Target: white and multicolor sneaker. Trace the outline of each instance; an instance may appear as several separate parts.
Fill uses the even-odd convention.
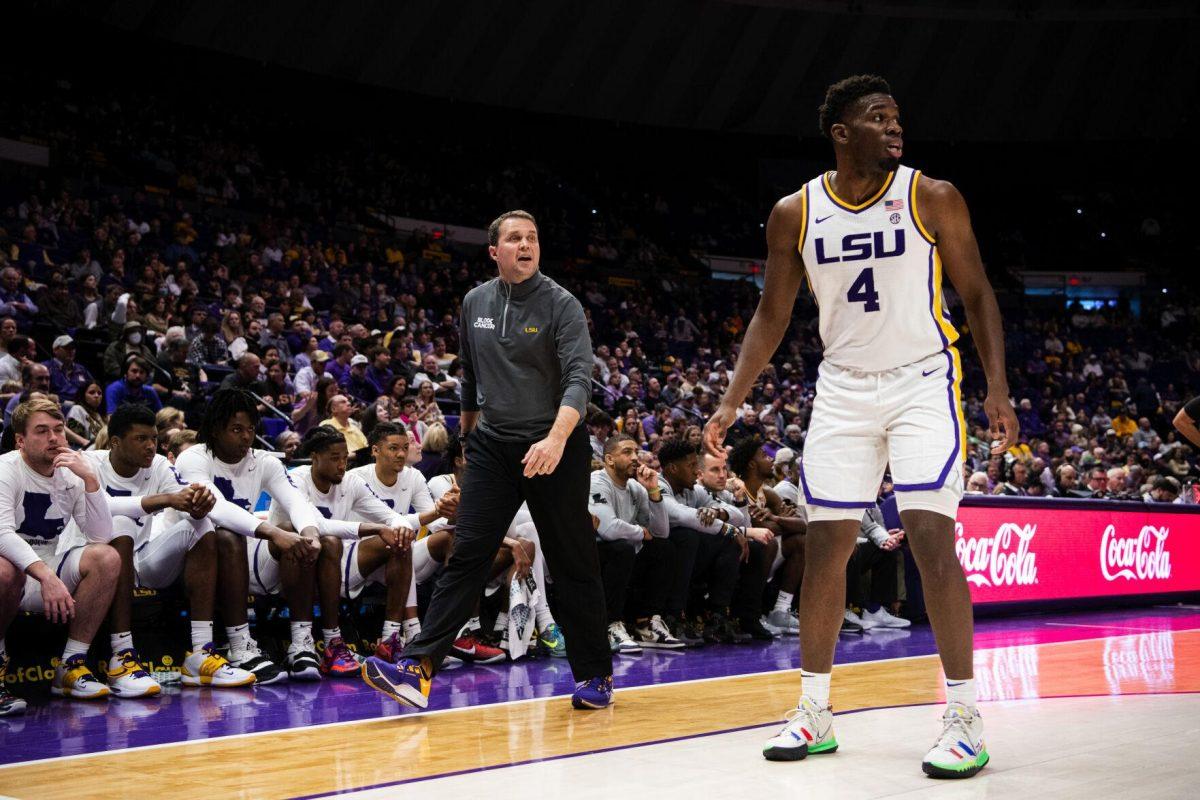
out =
[[[230,646],[228,661],[231,665],[254,674],[256,685],[266,685],[287,679],[288,673],[265,656],[253,638],[246,638],[238,647]]]
[[[684,649],[685,643],[673,636],[663,621],[660,615],[655,614],[647,620],[636,623],[635,628],[636,643],[644,648],[657,649]]]
[[[789,711],[786,717],[787,721],[783,729],[764,746],[763,754],[767,760],[780,761],[794,761],[803,759],[810,754],[823,754],[835,752],[839,747],[833,729],[833,716],[831,706],[821,709],[807,696],[802,696],[799,707]]]
[[[106,676],[109,689],[115,698],[127,699],[150,697],[160,694],[161,686],[141,665],[137,652],[131,647],[113,655],[109,662]]]
[[[893,615],[881,606],[880,608],[873,612],[869,611],[864,611],[862,618],[865,627],[865,623],[870,622],[872,627],[879,628],[907,628],[911,626],[911,621]]]
[[[322,679],[320,658],[316,652],[315,643],[309,635],[298,642],[291,642],[286,655],[288,674],[292,680],[309,681],[318,681]]]
[[[765,617],[766,624],[769,628],[779,632],[782,635],[788,635],[797,636],[799,633],[799,627],[798,620],[788,610],[774,609]]]
[[[95,700],[107,697],[111,691],[106,685],[97,680],[85,662],[85,654],[78,654],[58,663],[51,686],[51,693],[55,696],[86,700]]]
[[[642,647],[631,638],[626,629],[623,622],[618,621],[608,624],[608,637],[611,653],[618,655],[638,655],[642,653]]]
[[[977,709],[970,708],[960,703],[948,703],[942,719],[943,730],[936,743],[923,759],[922,770],[930,777],[955,779],[972,777],[985,767],[990,759],[983,736],[982,716]]]
[[[232,666],[225,658],[214,650],[210,642],[202,648],[187,654],[181,669],[181,683],[185,686],[211,686],[217,688],[227,688],[247,686],[255,684],[255,674],[249,671]]]

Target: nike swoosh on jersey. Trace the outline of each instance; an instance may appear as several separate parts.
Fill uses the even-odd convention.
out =
[[[922,377],[926,377],[933,374],[937,371],[936,367],[935,369],[927,371],[922,371]]]
[[[828,215],[824,217],[819,217],[815,219],[815,224],[820,224],[825,221],[831,218],[834,215]]]

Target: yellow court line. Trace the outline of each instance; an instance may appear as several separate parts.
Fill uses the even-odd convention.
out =
[[[430,777],[438,775],[777,723],[783,711],[795,705],[798,684],[792,670],[689,684],[669,684],[620,690],[616,707],[597,712],[573,712],[566,697],[547,698],[536,702],[472,707],[451,713],[391,717],[346,727],[289,729],[249,740],[222,739],[194,742],[163,752],[152,749],[120,751],[80,760],[15,766],[0,773],[0,793],[39,798],[78,798],[82,786],[93,796],[122,793],[156,775],[155,798],[188,798],[199,792],[237,797],[286,798]],[[1013,653],[1025,672],[1009,679],[1004,698],[1200,690],[1200,632],[1164,632],[1165,640],[1139,657],[1154,661],[1146,676],[1128,669],[1129,654],[1136,653],[1142,637],[1117,637],[982,651],[986,663],[1012,670],[1005,660]],[[834,698],[837,711],[938,702],[942,698],[938,657],[921,657],[836,667]],[[1109,661],[1128,672],[1115,690]]]

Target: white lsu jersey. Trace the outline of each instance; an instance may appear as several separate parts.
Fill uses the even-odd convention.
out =
[[[205,444],[187,448],[177,459],[176,468],[184,481],[210,485],[228,505],[219,503],[210,517],[216,525],[250,537],[261,521],[252,514],[260,496],[264,491],[276,502],[280,502],[299,531],[309,527],[318,527],[319,514],[300,491],[278,458],[253,449],[238,464],[229,464],[216,457]]]
[[[111,450],[85,451],[82,455],[90,460],[98,475],[103,489],[110,498],[138,498],[156,494],[173,494],[188,487],[175,468],[166,457],[156,454],[149,468],[138,469],[134,476],[126,478],[118,474],[110,463]],[[86,542],[86,536],[73,520],[67,524],[58,547],[59,553]],[[128,517],[136,525],[135,547],[144,543],[150,537],[152,514],[143,514]],[[114,506],[113,513],[115,517],[119,512]]]
[[[807,279],[819,309],[819,328],[825,360],[839,367],[862,372],[879,372],[914,363],[948,348],[958,337],[947,310],[942,291],[942,267],[936,244],[920,221],[915,202],[920,172],[900,165],[876,194],[860,205],[851,205],[834,194],[830,172],[809,181],[802,190],[803,221],[798,245],[807,274]]]
[[[311,466],[301,466],[288,473],[301,492],[316,509],[322,518],[317,525],[321,534],[337,536],[341,538],[358,538],[359,521],[367,521],[395,527],[405,525],[405,518],[388,507],[359,476],[350,471],[345,474],[341,483],[331,484],[329,492],[321,493],[312,479]],[[278,501],[273,499],[270,505],[268,520],[275,525],[290,523],[290,519]]]
[[[403,524],[415,532],[420,530],[421,526],[418,516],[435,509],[435,503],[424,475],[414,467],[406,466],[399,473],[393,486],[385,486],[376,474],[374,463],[348,470],[347,476],[354,475],[363,480],[373,493],[379,497],[387,506],[405,519]]]

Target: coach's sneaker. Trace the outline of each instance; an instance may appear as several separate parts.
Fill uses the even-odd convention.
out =
[[[922,767],[926,775],[936,778],[969,778],[978,773],[990,760],[983,737],[983,725],[981,715],[977,709],[971,709],[960,703],[948,703],[943,719],[943,732],[933,747],[925,756]]]
[[[799,626],[798,621],[787,609],[774,609],[766,616],[766,623],[773,628],[777,630],[782,634],[795,636],[799,635]]]
[[[404,658],[394,664],[376,657],[370,657],[362,665],[361,674],[364,681],[373,688],[391,697],[399,703],[422,709],[427,707],[430,690],[431,678],[419,660]]]
[[[157,696],[161,691],[161,686],[145,670],[139,662],[138,655],[134,649],[128,648],[113,655],[109,662],[106,676],[109,689],[116,698],[127,699]]]
[[[868,627],[866,623],[870,623],[870,627],[881,628],[908,628],[912,624],[909,620],[898,617],[892,614],[882,607],[873,612],[869,611],[864,611],[862,615],[862,619],[864,623],[864,627]]]
[[[102,699],[110,693],[109,688],[97,680],[86,664],[84,654],[77,654],[58,664],[51,686],[51,693],[55,696],[87,700]]]
[[[230,648],[229,663],[235,667],[253,673],[256,685],[267,685],[287,679],[287,673],[272,661],[265,657],[254,639],[246,638],[243,644],[239,648]]]
[[[315,650],[315,643],[311,637],[305,637],[302,641],[290,643],[286,657],[288,672],[291,679],[301,681],[321,681],[321,662]]]
[[[255,673],[232,666],[225,657],[216,652],[211,642],[202,648],[187,654],[181,669],[180,682],[185,686],[210,686],[216,688],[232,688],[253,685],[256,680]]]
[[[12,694],[7,687],[7,673],[8,657],[3,655],[0,659],[0,717],[11,716],[19,716],[25,713],[27,705],[25,700]]]
[[[481,639],[476,632],[465,632],[454,641],[451,651],[453,655],[461,660],[481,664],[491,664],[503,661],[507,658],[506,652],[488,644]]]
[[[337,677],[352,677],[358,675],[361,670],[361,658],[347,645],[342,637],[336,637],[325,643],[321,667],[322,673]]]
[[[602,709],[611,706],[615,702],[612,676],[592,678],[578,683],[572,697],[572,706],[577,709],[584,710]]]
[[[628,634],[623,622],[618,621],[608,624],[608,639],[611,652],[617,655],[637,655],[642,653],[642,648]]]
[[[792,761],[804,759],[807,755],[831,753],[837,750],[838,744],[833,731],[833,715],[830,707],[820,709],[808,696],[802,696],[800,706],[788,712],[784,728],[764,746],[763,754],[767,760],[780,761]]]
[[[567,650],[565,638],[560,627],[557,623],[552,623],[547,626],[545,630],[539,632],[538,643],[546,653],[552,657],[557,658],[563,658],[567,657]]]
[[[660,616],[656,614],[646,620],[639,620],[635,626],[636,643],[645,648],[675,650],[684,648],[685,644],[674,636],[670,632]]]

